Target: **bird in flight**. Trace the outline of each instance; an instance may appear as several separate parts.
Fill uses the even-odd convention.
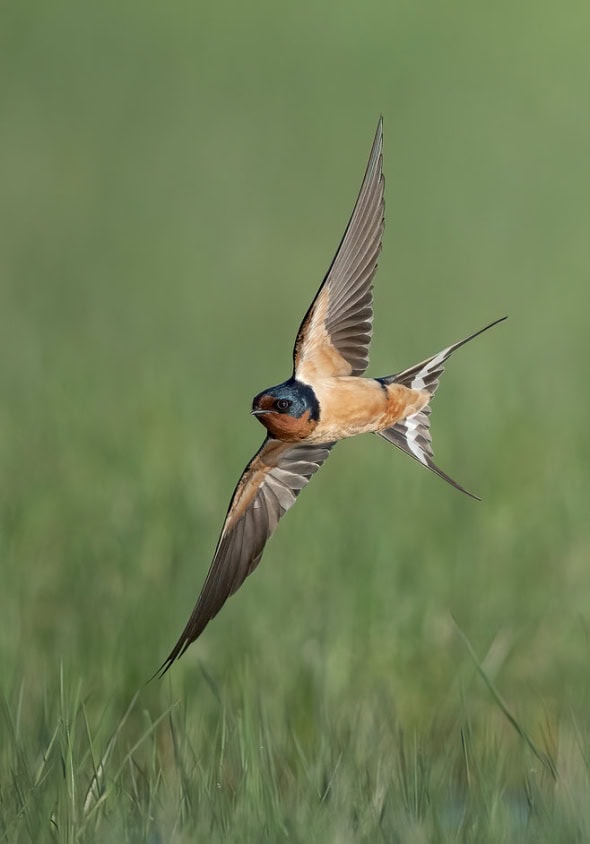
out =
[[[373,284],[384,231],[384,179],[382,171],[383,132],[380,118],[357,201],[333,261],[299,329],[293,351],[293,373],[284,383],[265,389],[254,397],[251,411],[267,430],[266,439],[245,469],[235,489],[204,586],[182,634],[158,672],[161,677],[185,651],[259,563],[265,544],[307,483],[325,461],[338,440],[364,433],[376,433],[461,491],[476,498],[434,464],[430,430],[430,405],[448,357],[461,346],[507,317],[503,317],[435,355],[399,373],[378,378],[362,377],[367,367],[373,317]]]

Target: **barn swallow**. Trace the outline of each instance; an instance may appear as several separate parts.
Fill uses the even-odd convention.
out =
[[[461,346],[507,317],[503,317],[418,364],[393,375],[376,378],[362,377],[367,367],[373,317],[373,284],[384,231],[384,179],[382,171],[383,133],[380,119],[357,201],[333,261],[299,329],[294,346],[292,375],[283,383],[263,390],[254,397],[251,412],[267,431],[266,439],[245,469],[235,489],[204,586],[184,630],[158,673],[161,677],[197,637],[258,564],[267,541],[300,492],[326,460],[337,441],[364,433],[376,433],[461,491],[477,499],[434,464],[429,425],[430,405],[448,357]]]

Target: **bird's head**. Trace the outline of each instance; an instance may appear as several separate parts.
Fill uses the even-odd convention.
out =
[[[293,379],[265,390],[253,398],[252,412],[269,431],[272,436],[287,441],[304,439],[317,425],[319,419],[320,409],[318,401],[312,388]]]

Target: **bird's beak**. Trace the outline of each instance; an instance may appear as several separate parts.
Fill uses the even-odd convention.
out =
[[[261,409],[253,409],[251,412],[252,415],[263,415],[271,412],[273,411]]]

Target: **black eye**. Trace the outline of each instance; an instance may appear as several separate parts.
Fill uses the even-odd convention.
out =
[[[290,400],[284,399],[280,399],[276,401],[276,406],[279,411],[284,411],[288,410],[291,406],[292,402]]]

